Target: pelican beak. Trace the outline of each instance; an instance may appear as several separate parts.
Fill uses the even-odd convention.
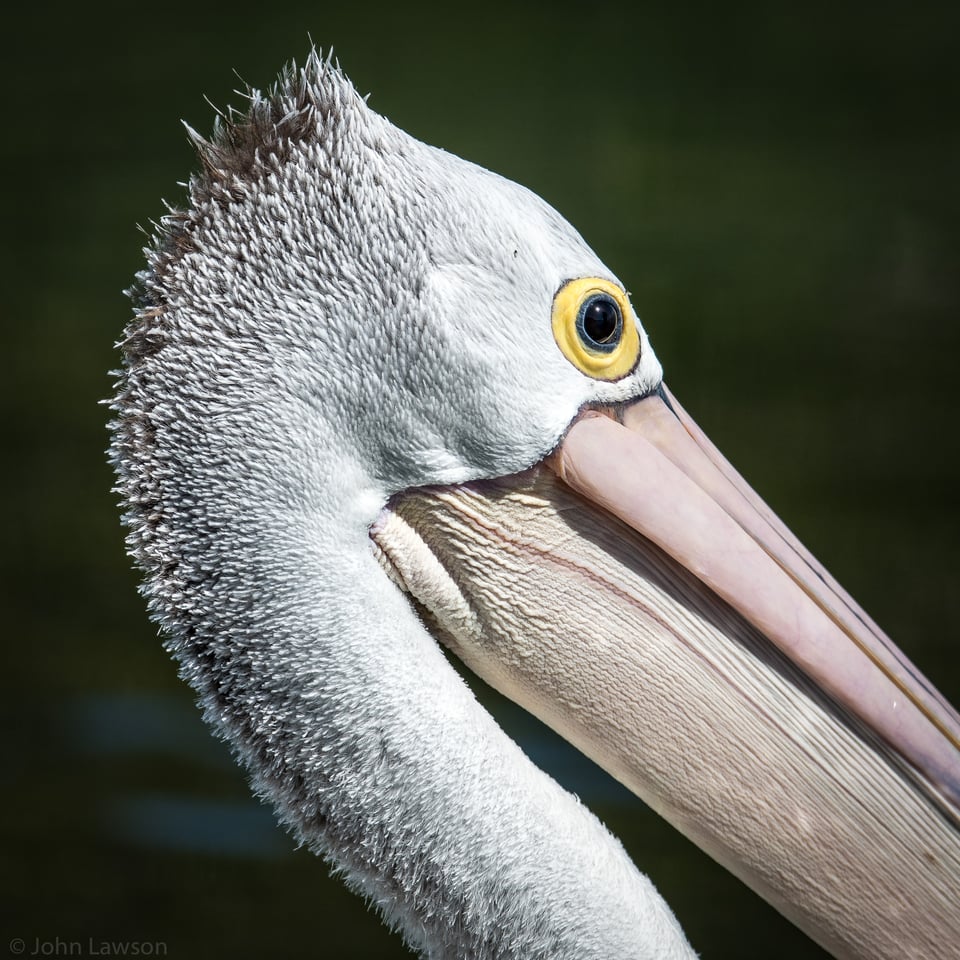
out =
[[[625,407],[618,420],[592,411],[576,420],[549,464],[568,485],[652,541],[757,629],[826,694],[872,729],[960,811],[960,717],[735,471],[663,384],[656,394]]]
[[[805,549],[728,464],[663,386],[657,393],[618,411],[585,411],[545,463],[517,477],[403,494],[371,531],[385,568],[413,596],[429,626],[474,672],[552,726],[837,956],[902,958],[950,955],[960,938],[960,720],[941,696]]]

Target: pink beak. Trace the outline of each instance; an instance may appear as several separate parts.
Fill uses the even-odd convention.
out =
[[[724,458],[663,385],[658,392],[625,408],[619,422],[598,412],[586,412],[573,425],[549,464],[568,485],[603,507],[664,550],[752,624],[831,697],[882,737],[955,812],[960,812],[960,717],[895,645],[791,533]]]

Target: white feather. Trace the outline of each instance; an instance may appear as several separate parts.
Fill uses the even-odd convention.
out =
[[[312,55],[304,70],[290,72],[267,98],[253,92],[248,116],[222,122],[210,144],[197,137],[205,172],[191,182],[188,208],[165,219],[134,295],[139,311],[126,336],[112,451],[129,527],[129,549],[146,574],[144,593],[184,676],[199,692],[208,722],[228,740],[280,817],[297,836],[331,859],[415,949],[430,957],[681,957],[690,951],[668,908],[596,818],[528,761],[474,699],[372,555],[367,530],[390,495],[411,486],[510,474],[550,452],[583,404],[640,395],[660,381],[660,367],[645,341],[641,365],[618,384],[590,381],[562,357],[551,338],[550,313],[554,292],[570,276],[611,276],[572,228],[537,197],[512,183],[407,136],[369,109],[338,69]]]

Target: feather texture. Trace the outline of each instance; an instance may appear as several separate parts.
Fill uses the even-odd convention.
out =
[[[636,397],[659,382],[660,367],[646,343],[639,368],[618,383],[596,383],[578,372],[554,350],[548,321],[553,294],[570,275],[610,276],[572,228],[530,192],[407,136],[369,109],[337,67],[313,53],[302,70],[291,68],[267,96],[251,90],[248,111],[223,117],[209,143],[193,133],[203,169],[190,183],[187,206],[163,219],[133,292],[137,313],[125,336],[111,452],[125,511],[130,553],[145,573],[144,596],[184,677],[198,693],[207,720],[249,770],[255,788],[297,837],[331,860],[413,948],[430,957],[681,957],[690,952],[671,912],[597,819],[529,762],[479,706],[371,552],[367,530],[391,495],[410,486],[516,473],[548,454],[582,405]]]

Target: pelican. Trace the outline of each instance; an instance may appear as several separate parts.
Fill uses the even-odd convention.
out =
[[[518,958],[680,958],[694,955],[670,908],[591,812],[531,763],[477,702],[440,647],[558,730],[838,957],[945,958],[960,950],[960,721],[952,709],[731,468],[665,386],[661,367],[623,286],[561,215],[524,188],[408,136],[372,110],[331,59],[314,52],[265,94],[251,89],[246,112],[222,114],[209,141],[190,131],[202,161],[184,206],[162,219],[132,294],[136,313],[124,336],[110,452],[148,607],[211,726],[226,739],[281,822],[335,867],[423,957]]]

